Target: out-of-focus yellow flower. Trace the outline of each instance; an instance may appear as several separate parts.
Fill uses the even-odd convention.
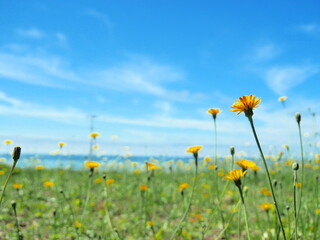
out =
[[[254,161],[246,160],[240,160],[235,163],[243,169],[244,170],[248,170],[246,169],[251,168],[257,165],[255,164],[257,163],[252,162]]]
[[[196,217],[198,221],[204,221],[204,219],[202,215],[203,214],[197,214]]]
[[[189,184],[185,183],[181,184],[179,186],[179,191],[183,191],[185,189],[189,187]]]
[[[269,172],[271,175],[275,175],[277,173],[273,170],[269,170]]]
[[[110,138],[114,141],[117,140],[119,137],[115,135],[114,135]]]
[[[107,185],[110,185],[114,183],[116,181],[113,179],[107,179],[106,182]]]
[[[297,188],[301,188],[302,187],[302,183],[297,183],[296,186]]]
[[[137,162],[133,162],[131,163],[132,167],[135,167],[139,164]]]
[[[311,164],[305,164],[305,168],[310,168],[311,166]]]
[[[101,183],[102,181],[102,179],[100,178],[98,178],[96,179],[95,180],[96,183]]]
[[[155,224],[154,223],[153,221],[147,221],[147,225],[151,227]]]
[[[191,146],[193,147],[189,147],[186,151],[187,152],[195,154],[197,154],[200,149],[202,149],[202,146]]]
[[[181,167],[184,163],[182,163],[184,162],[180,160],[177,162],[177,166]]]
[[[260,208],[265,211],[269,211],[273,206],[273,204],[268,203],[264,203],[258,206],[260,207]]]
[[[173,165],[175,163],[173,162],[175,161],[171,160],[167,162],[169,163],[167,164]]]
[[[267,196],[271,196],[272,194],[272,192],[268,190],[264,192],[263,195]]]
[[[141,185],[140,188],[141,191],[147,191],[148,190],[148,186],[146,185]]]
[[[59,142],[58,144],[61,149],[63,147],[67,144],[64,142]]]
[[[18,189],[19,189],[23,187],[23,184],[13,184],[13,188]]]
[[[89,134],[89,137],[94,139],[100,136],[101,135],[97,132],[93,132]]]
[[[280,163],[278,162],[274,164],[276,165],[275,166],[279,167],[280,165]]]
[[[148,162],[147,161],[147,166],[149,170],[156,170],[158,168],[156,164]]]
[[[0,175],[4,175],[5,173],[5,171],[1,170],[0,171]]]
[[[320,212],[320,208],[319,208],[315,210],[316,214],[318,214],[319,216]]]
[[[208,168],[208,169],[212,170],[216,168],[216,165],[212,164],[213,165],[209,165]]]
[[[237,115],[238,115],[243,112],[244,112],[247,117],[253,115],[253,110],[254,110],[259,106],[257,105],[261,102],[261,98],[258,98],[254,95],[246,96],[246,95],[241,97],[230,107],[234,109],[229,110],[232,112],[238,112]]]
[[[44,168],[45,167],[41,165],[37,165],[39,166],[36,166],[36,170],[43,170]]]
[[[318,170],[318,166],[313,166],[312,169],[314,170]]]
[[[262,189],[258,192],[261,194],[262,194],[267,191],[269,190],[265,187],[261,188]]]
[[[54,185],[54,183],[50,181],[46,181],[45,183],[44,181],[44,186],[47,187],[53,187]]]
[[[94,150],[98,150],[99,148],[99,146],[100,145],[96,144],[92,146],[93,151]]]
[[[256,165],[254,167],[253,165],[250,169],[256,172],[256,171],[260,170],[260,167]]]
[[[219,178],[220,177],[224,176],[224,172],[223,171],[219,171],[218,174]]]
[[[320,159],[317,159],[317,163],[320,163]]]
[[[13,143],[13,141],[11,140],[4,140],[4,143],[8,145]]]
[[[85,166],[91,169],[99,167],[99,163],[98,162],[90,161],[86,161],[85,164]]]
[[[140,169],[138,169],[134,170],[135,175],[136,174],[139,174],[140,173]]]
[[[192,169],[191,168],[190,165],[185,165],[185,169],[188,170]]]
[[[210,162],[211,160],[211,158],[209,157],[205,157],[204,160],[206,162]]]
[[[290,160],[287,160],[285,164],[287,165],[285,166],[291,166],[292,164],[292,159],[288,159]]]
[[[75,224],[76,229],[77,228],[81,228],[82,224],[81,223],[77,221]]]
[[[222,112],[221,111],[218,107],[217,109],[210,108],[210,110],[209,108],[207,112],[212,115],[213,118],[216,119],[216,115]]]
[[[281,96],[283,97],[279,97],[278,100],[278,101],[283,102],[288,98],[285,96]]]

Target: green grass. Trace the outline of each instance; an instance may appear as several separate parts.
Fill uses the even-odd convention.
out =
[[[162,170],[155,170],[153,176],[143,170],[138,174],[123,169],[118,171],[110,171],[101,165],[89,179],[89,169],[84,169],[80,171],[51,169],[38,170],[32,169],[16,169],[5,194],[3,203],[0,210],[0,239],[17,239],[16,222],[11,203],[14,199],[17,205],[17,214],[21,233],[25,239],[116,239],[117,234],[113,234],[108,224],[106,213],[107,205],[113,226],[118,233],[119,238],[126,239],[169,239],[185,210],[191,190],[191,186],[184,190],[184,198],[178,190],[180,183],[192,184],[193,172],[193,167],[187,171],[183,165],[180,170],[174,165],[173,172],[168,171],[168,164],[165,163]],[[219,236],[228,236],[228,239],[238,239],[238,210],[237,206],[241,209],[239,192],[233,182],[216,176],[223,168],[225,173],[231,169],[231,161],[227,162],[220,160],[218,166],[218,170],[210,170],[200,161],[199,175],[191,208],[188,215],[175,239],[215,239]],[[251,239],[261,239],[262,234],[268,234],[270,239],[275,239],[279,230],[276,221],[274,208],[268,213],[258,207],[263,203],[272,203],[272,196],[261,195],[260,190],[264,187],[270,190],[262,168],[255,177],[254,171],[248,170],[243,184],[248,188],[244,196],[246,201]],[[320,218],[320,214],[316,214],[316,209],[320,209],[319,202],[318,180],[319,170],[313,170],[312,166],[319,166],[318,162],[312,162],[310,168],[305,168],[304,195],[299,218],[298,234],[306,239],[318,239],[320,235],[318,225]],[[277,167],[274,162],[269,167],[274,173],[270,176],[278,181],[275,190],[286,234],[289,239],[294,226],[293,205],[293,192],[292,169],[283,162]],[[96,183],[95,179],[104,177],[108,179],[112,178],[116,181],[108,187],[108,198],[106,200],[104,179],[101,183]],[[240,226],[241,240],[246,238],[244,215],[241,213]],[[3,185],[9,170],[9,166],[1,166],[0,170],[5,170],[6,174],[0,175],[0,185]],[[84,208],[88,192],[89,181],[92,181],[89,194],[89,200],[85,212]],[[52,187],[43,187],[44,181],[51,181],[56,184]],[[148,185],[148,190],[143,194],[139,187],[143,184]],[[13,183],[20,183],[24,186],[18,190],[12,187]],[[217,186],[221,195],[220,213],[217,195]],[[226,227],[224,234],[221,217],[222,212]],[[147,225],[147,221],[155,222],[152,227]],[[77,229],[76,222],[81,224]],[[301,179],[299,171],[298,183]],[[256,163],[262,167],[261,162]]]

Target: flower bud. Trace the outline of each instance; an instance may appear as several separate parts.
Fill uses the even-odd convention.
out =
[[[230,152],[233,157],[235,153],[235,149],[232,145],[230,148]]]
[[[21,152],[21,147],[17,146],[16,146],[13,151],[12,156],[12,157],[15,163],[16,162],[19,160]]]
[[[298,111],[295,115],[296,120],[299,125],[301,120],[301,115]]]
[[[299,168],[299,164],[296,162],[295,161],[292,165],[292,170],[297,171]]]

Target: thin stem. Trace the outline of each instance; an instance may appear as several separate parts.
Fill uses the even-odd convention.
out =
[[[217,129],[216,124],[216,120],[214,117],[214,123],[215,137],[215,165],[217,165],[217,158],[218,160],[217,153]]]
[[[284,239],[286,239],[286,236],[281,218],[277,202],[273,187],[273,186],[268,168],[263,152],[259,142],[258,137],[256,133],[252,117],[248,117],[254,136],[256,143],[260,152],[261,157],[263,161],[267,175],[268,180],[269,184],[271,190],[274,203],[276,209],[277,217],[278,217],[282,232]]]
[[[173,240],[177,232],[180,228],[180,227],[187,215],[191,206],[192,201],[195,187],[198,174],[198,170],[197,161],[198,161],[197,157],[195,157],[195,161],[196,161],[194,177],[193,182],[191,194],[187,207],[185,211],[176,228],[172,234],[170,238],[170,240]]]
[[[2,202],[4,195],[4,193],[6,189],[10,178],[14,170],[17,163],[17,161],[14,161],[14,162],[7,178],[3,188],[2,191],[0,199],[0,207]]]
[[[296,191],[297,185],[297,172],[298,171],[294,170],[293,183],[294,181],[293,186],[294,203],[294,221],[295,219],[294,224],[295,224],[294,227],[294,231],[295,239],[297,240],[298,235],[297,232],[297,225],[298,221],[297,216],[297,195]]]
[[[247,237],[249,240],[251,239],[250,236],[249,228],[248,224],[247,213],[246,207],[243,195],[243,192],[241,186],[236,186],[238,187],[241,198],[242,203],[244,210],[245,217],[245,221],[246,227]]]
[[[302,162],[301,171],[301,185],[300,194],[299,203],[298,207],[297,218],[299,217],[302,201],[303,196],[304,180],[304,157],[303,148],[302,137],[300,123],[298,123],[299,135],[300,144],[301,158]]]

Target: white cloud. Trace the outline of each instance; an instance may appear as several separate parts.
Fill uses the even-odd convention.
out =
[[[276,57],[279,53],[279,49],[274,46],[276,45],[268,43],[262,46],[257,47],[254,51],[253,57],[254,55],[254,60],[258,61],[274,59],[272,58]]]
[[[308,24],[303,24],[299,26],[298,27],[299,30],[309,33],[315,33],[320,32],[320,24],[316,23],[312,23]]]
[[[266,82],[271,89],[276,93],[282,95],[282,94],[286,94],[288,90],[302,83],[319,72],[319,67],[311,66],[312,65],[299,66],[295,66],[291,65],[293,66],[285,66],[273,67],[267,70],[264,77]]]
[[[47,35],[41,31],[35,28],[31,28],[31,29],[24,30],[20,29],[17,30],[17,33],[22,36],[25,37],[37,39],[41,39],[45,37]]]
[[[89,16],[91,16],[97,19],[105,24],[108,28],[109,29],[111,29],[113,27],[113,23],[112,22],[107,15],[96,10],[92,9],[89,9],[85,11],[85,14]]]

